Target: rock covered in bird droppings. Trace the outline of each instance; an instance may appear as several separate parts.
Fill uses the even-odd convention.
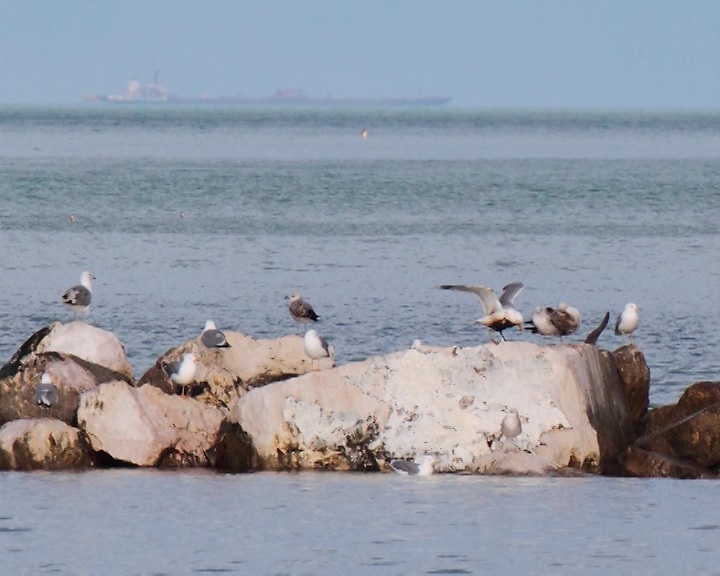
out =
[[[619,380],[611,357],[590,345],[543,347],[528,343],[507,343],[460,349],[408,350],[306,375],[251,391],[238,400],[232,416],[252,438],[261,467],[284,469],[290,458],[294,466],[307,468],[368,469],[390,459],[412,459],[427,454],[437,458],[436,471],[542,473],[573,465],[600,471],[604,461],[615,458],[633,439],[633,434]],[[510,408],[518,409],[523,429],[513,441],[519,450],[493,451],[493,442],[501,436],[502,421]]]

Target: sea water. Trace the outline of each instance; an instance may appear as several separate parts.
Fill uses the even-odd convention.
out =
[[[478,345],[489,337],[472,322],[481,316],[480,302],[471,295],[439,291],[444,283],[483,284],[498,290],[513,280],[526,284],[515,303],[528,319],[533,308],[568,301],[583,312],[579,341],[610,311],[611,320],[598,345],[612,350],[626,341],[612,334],[615,318],[627,301],[640,305],[640,327],[633,336],[651,367],[651,404],[673,403],[691,382],[718,378],[720,307],[720,113],[541,113],[468,111],[451,109],[367,111],[103,107],[2,109],[0,115],[0,359],[5,362],[28,335],[52,321],[71,319],[58,298],[87,269],[96,274],[91,322],[120,336],[138,378],[166,350],[198,335],[208,318],[220,327],[267,339],[295,331],[283,296],[298,290],[322,317],[316,329],[334,346],[338,364],[409,347],[415,338],[431,345]],[[117,470],[79,474],[0,474],[0,557],[25,573],[166,573],[216,571],[247,573],[484,573],[523,569],[537,574],[587,571],[637,573],[720,572],[714,483],[653,480],[434,477],[415,482],[384,474],[227,475]],[[536,335],[507,331],[508,339],[542,342]]]

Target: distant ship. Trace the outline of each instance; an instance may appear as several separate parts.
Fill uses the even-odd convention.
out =
[[[187,97],[170,94],[165,86],[159,83],[157,71],[155,71],[153,82],[145,85],[136,79],[131,79],[125,92],[121,94],[102,95],[86,94],[85,101],[125,104],[152,104],[248,106],[327,107],[393,107],[416,106],[441,106],[450,102],[452,98],[435,96],[363,98],[359,97],[313,97],[305,95],[303,90],[293,89],[279,89],[272,95],[263,97],[231,96],[211,96]]]

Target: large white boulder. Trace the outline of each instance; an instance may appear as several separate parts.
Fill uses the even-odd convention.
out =
[[[571,466],[597,471],[632,440],[632,429],[618,376],[611,354],[588,345],[542,347],[531,343],[506,343],[461,349],[443,349],[423,347],[305,375],[250,391],[236,402],[231,415],[251,437],[262,468],[290,468],[368,469],[389,458],[416,458],[427,453],[437,457],[436,471],[464,471],[488,473],[542,473]],[[501,438],[501,422],[511,408],[518,409],[523,431],[514,439]]]
[[[217,442],[221,426],[225,418],[222,411],[214,407],[205,405],[186,397],[165,395],[160,389],[150,386],[135,388],[120,380],[100,385],[98,389],[82,394],[78,411],[78,425],[86,434],[93,451],[107,453],[111,458],[140,466],[208,466],[206,454]]]
[[[103,367],[123,375],[131,382],[133,381],[133,370],[127,358],[123,344],[114,334],[81,321],[76,321],[65,324],[57,322],[50,326],[50,331],[40,342],[37,346],[36,353],[56,352],[67,355],[73,355],[83,360]]]

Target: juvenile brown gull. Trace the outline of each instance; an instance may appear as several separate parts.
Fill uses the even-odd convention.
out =
[[[303,299],[299,293],[294,293],[285,297],[289,300],[288,309],[291,316],[296,323],[296,328],[301,323],[308,323],[318,321],[319,317],[310,304]]]
[[[216,327],[215,323],[211,320],[207,320],[201,336],[201,343],[208,348],[229,348],[230,346],[223,332]]]
[[[503,334],[503,330],[516,325],[519,330],[523,330],[523,315],[513,307],[514,300],[522,290],[524,286],[521,282],[514,282],[503,287],[503,292],[499,298],[492,289],[484,286],[460,285],[441,285],[440,289],[468,292],[476,294],[481,300],[485,315],[475,322],[485,325],[489,328],[490,338],[493,343],[497,344],[493,336],[493,331],[499,332],[502,339],[506,340]]]
[[[627,335],[632,343],[632,334],[637,328],[639,324],[639,319],[638,312],[640,309],[635,303],[627,303],[622,311],[618,316],[615,327],[615,335]]]
[[[533,333],[538,333],[544,336],[558,336],[562,338],[577,331],[582,319],[581,315],[578,309],[562,301],[556,309],[549,307],[536,307],[533,312],[532,320],[527,323],[530,326]]]
[[[80,284],[70,288],[63,293],[61,298],[63,303],[71,310],[82,317],[88,313],[92,298],[92,292],[91,281],[96,278],[90,271],[84,271],[81,275],[80,280]]]

